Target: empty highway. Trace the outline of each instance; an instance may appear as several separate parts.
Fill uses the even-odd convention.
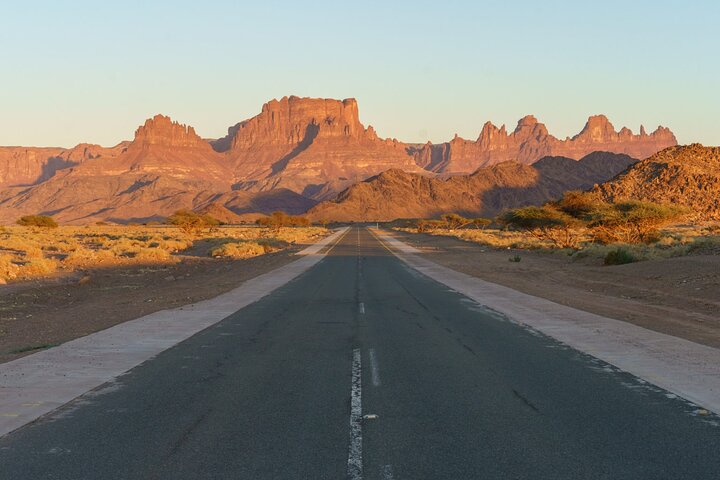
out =
[[[368,229],[354,226],[335,244],[324,260],[266,297],[135,368],[112,383],[73,402],[62,409],[0,439],[0,479],[646,479],[711,479],[720,476],[720,429],[711,416],[696,415],[686,402],[557,342],[511,322],[407,267]]]

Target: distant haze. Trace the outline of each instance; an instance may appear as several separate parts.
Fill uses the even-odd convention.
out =
[[[85,140],[109,146],[133,137],[134,130],[147,118],[160,112],[193,126],[202,137],[222,137],[231,125],[257,114],[263,102],[286,95],[359,99],[362,123],[373,125],[381,137],[395,137],[405,142],[448,141],[456,132],[463,138],[476,139],[486,119],[513,129],[518,118],[532,112],[559,138],[579,132],[587,116],[604,112],[618,129],[624,125],[637,132],[642,121],[649,132],[659,125],[671,127],[680,143],[720,144],[719,96],[720,3],[712,1],[566,1],[369,1],[357,2],[203,1],[25,1],[12,0],[3,7],[0,40],[1,87],[0,92],[0,145],[71,146]]]

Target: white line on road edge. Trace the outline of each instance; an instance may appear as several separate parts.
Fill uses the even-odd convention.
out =
[[[350,230],[344,227],[301,252],[304,256],[286,265],[248,280],[238,287],[215,298],[176,308],[156,312],[65,343],[59,346],[0,365],[0,437],[50,412],[81,395],[113,379],[250,304],[259,300],[313,267],[325,257],[320,251],[326,246],[342,239]]]
[[[362,451],[362,426],[361,375],[361,354],[360,349],[353,349],[351,396],[350,429],[350,442],[348,458],[348,478],[351,480],[361,480],[363,476]]]
[[[376,356],[375,349],[371,348],[369,351],[369,356],[371,372],[371,379],[374,387],[380,387],[381,383],[379,374],[378,363]]]
[[[365,314],[365,309],[364,302],[360,302],[359,305],[359,310],[360,314]]]
[[[394,254],[412,268],[432,279],[481,304],[505,315],[511,320],[539,331],[577,350],[584,352],[720,415],[720,350],[680,338],[646,329],[635,325],[562,305],[452,270],[417,255],[418,250],[384,233],[377,232],[376,237]]]

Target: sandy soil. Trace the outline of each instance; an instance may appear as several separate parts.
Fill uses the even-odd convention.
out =
[[[227,260],[188,255],[182,256],[182,261],[175,264],[136,265],[79,272],[73,276],[6,286],[0,289],[0,363],[34,352],[41,348],[58,344],[160,310],[179,306],[214,297],[232,289],[251,278],[296,260],[291,254],[301,249],[301,244],[281,251],[245,260]]]
[[[427,258],[446,267],[524,292],[583,310],[632,323],[650,329],[720,348],[720,255],[696,255],[615,266],[603,266],[598,259],[573,260],[566,255],[539,251],[513,250],[499,250],[449,237],[399,232],[392,232],[397,238],[420,249]],[[508,260],[517,254],[522,260],[516,263]]]

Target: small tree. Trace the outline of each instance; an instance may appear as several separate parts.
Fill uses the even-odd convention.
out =
[[[165,220],[167,224],[176,226],[182,230],[185,234],[195,234],[201,230],[207,228],[212,228],[220,225],[220,221],[206,214],[199,214],[187,209],[183,209],[177,211]]]
[[[35,227],[48,228],[57,228],[58,226],[57,222],[50,216],[42,215],[27,215],[29,216],[24,216],[17,220],[16,224],[23,226]]]
[[[549,241],[559,248],[577,248],[583,228],[583,222],[549,205],[539,207],[533,206],[524,207],[508,211],[499,218],[500,222],[513,228],[523,230],[541,240]]]
[[[591,227],[597,240],[603,243],[621,242],[626,243],[649,243],[659,238],[659,228],[679,218],[686,213],[685,209],[677,206],[660,204],[644,201],[630,200],[611,204],[606,204],[589,215]]]
[[[588,216],[599,209],[606,207],[608,204],[602,201],[597,195],[590,192],[576,191],[569,191],[564,194],[563,198],[550,204],[559,210],[566,213],[571,216],[580,219],[587,219]]]
[[[454,213],[450,213],[441,215],[441,219],[445,222],[447,230],[459,229],[473,222],[471,221],[473,220],[465,218],[458,214]]]
[[[473,225],[477,228],[483,230],[489,225],[492,223],[492,220],[485,218],[476,218],[472,219],[472,225]]]

